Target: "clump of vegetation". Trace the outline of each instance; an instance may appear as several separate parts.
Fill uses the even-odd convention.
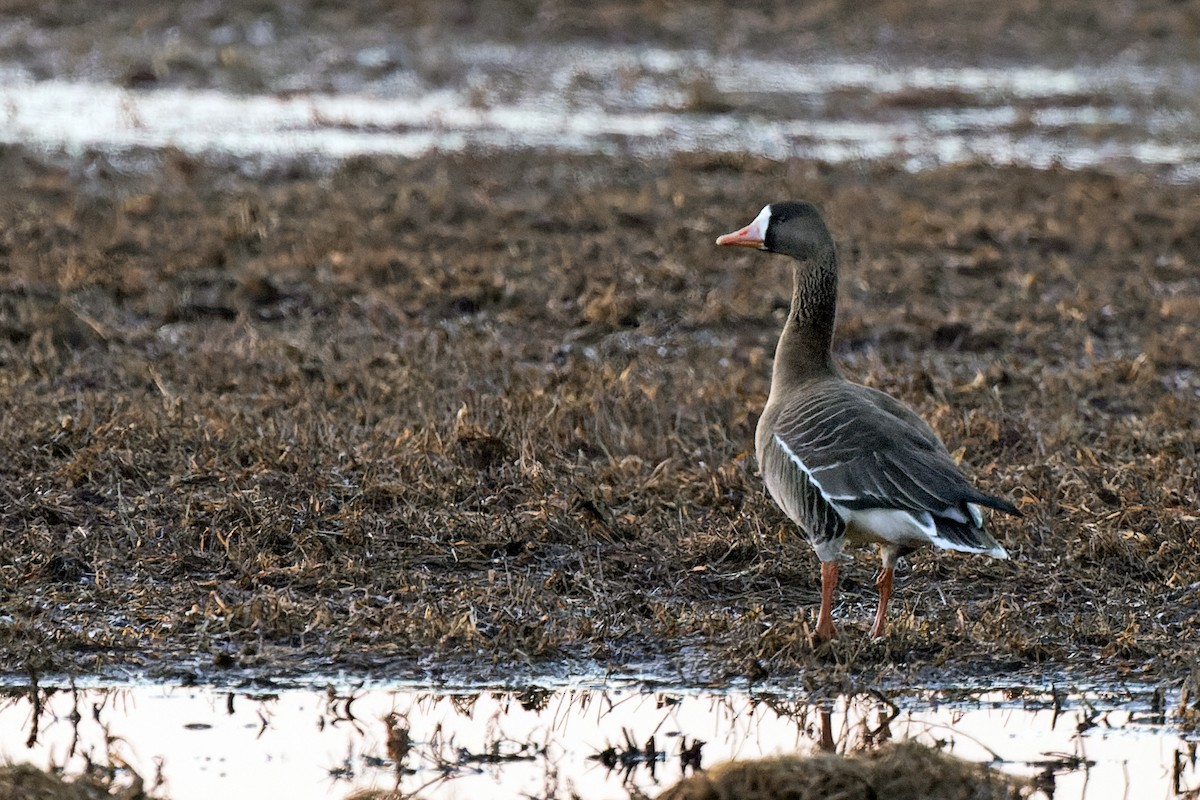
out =
[[[658,796],[658,800],[771,800],[778,798],[797,800],[819,800],[836,797],[842,800],[868,800],[885,797],[897,800],[1019,800],[1030,795],[1033,789],[1027,783],[908,740],[849,755],[819,754],[807,757],[787,756],[751,761],[729,762],[684,779]]]

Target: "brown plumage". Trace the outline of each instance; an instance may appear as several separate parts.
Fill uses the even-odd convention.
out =
[[[909,408],[884,393],[846,380],[834,365],[831,348],[836,313],[838,266],[833,242],[818,211],[809,203],[789,202],[767,205],[749,226],[716,239],[718,245],[747,246],[796,258],[791,309],[776,349],[770,394],[756,431],[756,452],[766,487],[780,508],[802,529],[822,563],[822,600],[816,633],[828,639],[836,635],[831,615],[838,561],[847,542],[878,544],[884,566],[879,577],[880,601],[871,636],[882,637],[897,559],[928,545],[1007,558],[1006,550],[985,530],[981,505],[1019,515],[1011,503],[976,490],[966,479],[934,431]]]

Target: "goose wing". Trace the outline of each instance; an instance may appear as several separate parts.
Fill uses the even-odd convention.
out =
[[[763,453],[778,473],[791,476],[773,481],[782,489],[796,486],[805,507],[820,504],[805,494],[815,494],[844,524],[856,523],[882,540],[911,545],[928,542],[953,549],[1004,555],[1003,548],[984,530],[979,505],[1019,514],[1017,509],[1005,501],[978,491],[966,480],[934,432],[907,407],[884,394],[846,381],[813,387],[780,409]],[[818,523],[823,521],[810,511],[807,516]],[[820,530],[832,530],[834,526],[827,522]]]

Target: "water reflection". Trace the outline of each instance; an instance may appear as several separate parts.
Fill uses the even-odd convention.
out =
[[[1043,796],[1054,800],[1195,797],[1200,786],[1196,744],[1165,725],[1163,698],[985,692],[981,693],[859,694],[821,705],[772,694],[649,691],[638,686],[510,691],[328,688],[269,691],[133,686],[121,688],[9,689],[0,703],[0,758],[79,772],[105,764],[126,784],[138,778],[177,800],[222,796],[344,797],[359,789],[400,790],[427,798],[530,797],[614,798],[643,793],[652,798],[686,774],[721,761],[820,751],[853,752],[892,740],[913,740],[1039,783]]]

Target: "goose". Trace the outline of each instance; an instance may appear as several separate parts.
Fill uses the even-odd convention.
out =
[[[769,396],[756,429],[755,444],[760,473],[772,499],[802,531],[821,562],[821,603],[815,635],[826,640],[837,636],[831,613],[841,559],[846,545],[877,544],[883,565],[876,581],[880,595],[871,637],[883,638],[897,559],[928,546],[1007,559],[1007,551],[986,531],[981,506],[1021,516],[1015,505],[973,488],[933,429],[906,405],[882,392],[845,379],[833,361],[831,349],[837,303],[838,263],[832,238],[815,205],[795,201],[768,204],[749,225],[717,238],[716,245],[748,247],[794,257],[794,286],[790,310],[776,348]]]

